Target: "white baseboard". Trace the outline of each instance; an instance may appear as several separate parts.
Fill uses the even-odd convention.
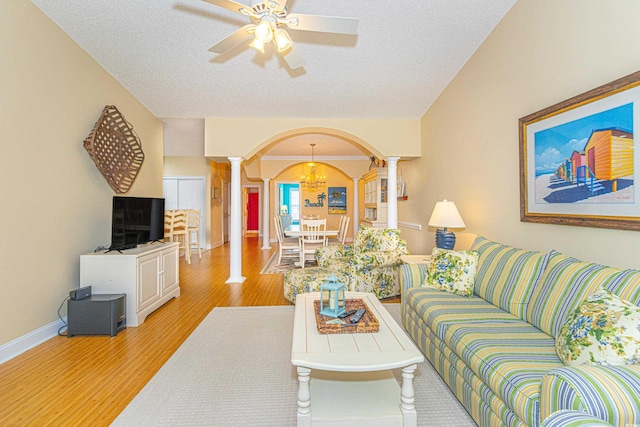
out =
[[[15,357],[40,344],[58,335],[58,330],[65,325],[62,320],[57,320],[36,330],[31,332],[5,344],[0,347],[0,364],[1,364]],[[63,318],[66,323],[66,316]]]

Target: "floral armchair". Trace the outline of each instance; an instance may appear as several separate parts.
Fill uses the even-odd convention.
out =
[[[360,225],[353,244],[345,245],[328,246],[317,250],[315,254],[319,266],[327,268],[349,278],[346,289],[350,291],[370,292],[375,294],[379,299],[399,295],[400,291],[398,273],[401,263],[400,256],[407,254],[406,242],[400,239],[400,231],[396,229],[373,228]]]

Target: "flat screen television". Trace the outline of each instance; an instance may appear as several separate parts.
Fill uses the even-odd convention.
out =
[[[120,250],[134,248],[138,245],[154,241],[161,241],[164,237],[164,210],[165,200],[162,198],[153,198],[113,196],[111,245],[110,250]]]

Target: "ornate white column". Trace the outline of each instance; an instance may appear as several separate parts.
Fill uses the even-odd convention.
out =
[[[269,184],[270,178],[263,178],[263,224],[262,228],[263,238],[263,243],[262,250],[271,250],[270,241],[270,214],[269,205],[270,197]]]
[[[353,236],[355,242],[355,238],[359,225],[359,196],[358,183],[360,178],[352,178],[353,182],[353,202],[354,206],[353,211]]]
[[[397,199],[397,162],[400,157],[387,157],[388,167],[388,173],[387,192],[388,196],[387,205],[388,212],[387,213],[387,228],[398,228]]]
[[[246,278],[242,276],[242,222],[243,214],[242,210],[241,175],[241,169],[242,157],[228,157],[231,164],[231,203],[229,239],[230,245],[230,276],[225,283],[242,283]]]

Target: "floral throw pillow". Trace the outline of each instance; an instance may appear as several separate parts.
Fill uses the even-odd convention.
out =
[[[572,366],[585,365],[617,365],[640,364],[640,308],[627,301],[621,299],[607,290],[601,289],[585,299],[579,305],[569,316],[556,337],[556,352],[565,365]]]
[[[435,248],[432,253],[430,262],[427,267],[425,279],[422,286],[429,287],[459,295],[470,297],[473,295],[474,283],[478,260],[478,251],[452,251]]]

